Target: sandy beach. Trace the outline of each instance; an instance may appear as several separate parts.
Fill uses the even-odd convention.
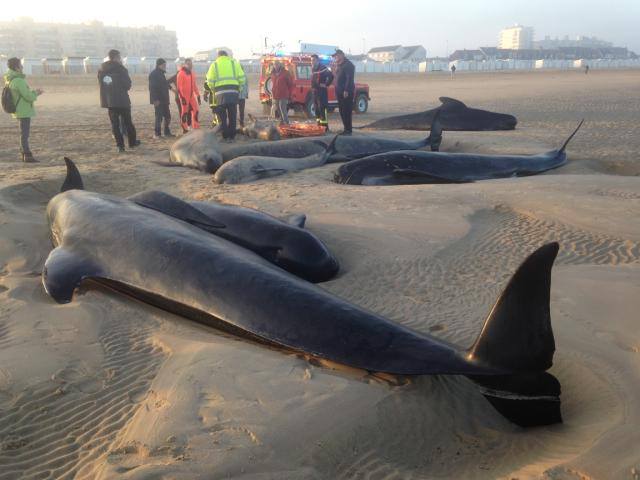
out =
[[[32,149],[40,164],[20,163],[16,122],[4,113],[0,119],[0,479],[36,478],[137,479],[398,479],[462,478],[495,479],[637,479],[640,472],[640,184],[640,71],[494,73],[446,75],[360,75],[357,80],[371,84],[370,112],[353,118],[358,126],[386,116],[436,107],[440,96],[456,97],[471,106],[515,115],[519,122],[515,132],[444,132],[443,151],[534,154],[558,147],[583,117],[586,123],[568,147],[568,165],[539,176],[465,184],[371,187],[332,184],[334,164],[243,185],[215,185],[210,175],[183,168],[167,168],[153,162],[167,161],[170,140],[152,140],[153,107],[149,105],[146,77],[134,77],[133,117],[143,144],[133,152],[116,154],[105,109],[99,108],[97,81],[92,77],[27,78],[31,87],[44,89],[32,126]],[[529,429],[517,428],[494,410],[470,381],[462,377],[440,376],[405,379],[377,376],[249,343],[89,284],[67,305],[58,305],[42,290],[41,269],[52,247],[44,209],[64,181],[64,155],[78,163],[86,189],[125,197],[147,189],[162,190],[184,198],[221,201],[260,209],[275,215],[307,213],[307,226],[327,244],[341,263],[341,273],[321,287],[402,324],[460,345],[471,345],[496,298],[519,263],[538,246],[553,239],[561,243],[553,273],[551,308],[556,347],[552,374],[561,381],[563,424]],[[252,77],[248,113],[261,114],[256,77]],[[422,132],[386,132],[374,134],[417,140]],[[203,107],[203,127],[210,123],[210,111]],[[331,115],[331,128],[339,131],[338,114]],[[173,132],[180,130],[173,104]]]

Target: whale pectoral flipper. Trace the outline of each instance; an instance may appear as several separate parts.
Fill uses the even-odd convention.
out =
[[[455,179],[432,174],[423,171],[412,169],[405,169],[397,168],[392,171],[394,176],[402,177],[424,178],[426,183],[471,183],[471,181]],[[428,182],[425,180],[429,180]]]
[[[57,303],[67,303],[71,301],[73,293],[83,280],[90,278],[101,277],[101,269],[93,262],[73,252],[61,247],[57,247],[50,254],[45,263],[43,270],[42,279],[45,290]]]
[[[277,168],[269,168],[269,169],[259,166],[253,166],[250,171],[259,178],[267,178],[280,175],[287,173],[287,169]]]
[[[141,206],[149,209],[158,211],[167,215],[184,221],[204,230],[211,231],[216,229],[225,228],[225,224],[206,214],[191,204],[164,192],[156,191],[147,191],[132,196],[127,199]]]

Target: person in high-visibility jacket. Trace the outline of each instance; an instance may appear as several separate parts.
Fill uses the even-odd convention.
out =
[[[220,50],[216,59],[211,65],[207,74],[207,82],[210,89],[215,97],[215,103],[220,120],[223,139],[232,141],[235,137],[237,120],[237,109],[241,87],[246,83],[246,76],[239,62],[229,57],[225,50]]]
[[[211,90],[205,78],[204,87],[204,98],[205,102],[208,102],[210,108],[212,113],[212,117],[211,126],[216,128],[220,123],[218,115],[217,107],[215,103],[215,96]]]
[[[197,86],[196,76],[193,70],[192,59],[186,59],[183,66],[177,74],[176,81],[177,90],[181,105],[180,114],[181,112],[181,122],[184,134],[188,131],[190,126],[193,130],[199,128],[199,106],[201,102],[200,93]]]

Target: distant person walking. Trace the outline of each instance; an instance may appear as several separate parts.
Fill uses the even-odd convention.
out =
[[[27,84],[20,59],[14,57],[9,59],[7,63],[8,71],[4,76],[5,86],[7,89],[7,97],[11,97],[5,99],[5,92],[3,89],[3,106],[14,118],[18,120],[20,132],[20,149],[22,161],[28,163],[37,162],[30,149],[29,138],[30,134],[31,120],[35,115],[34,103],[43,92],[39,89],[32,90]],[[5,100],[9,103],[11,105],[5,105]]]
[[[342,50],[337,49],[333,55],[337,64],[335,76],[335,90],[340,113],[342,120],[344,129],[342,133],[345,135],[352,135],[352,119],[355,89],[355,68],[352,62],[348,60]]]
[[[211,65],[207,74],[207,83],[215,98],[216,111],[218,112],[223,138],[228,141],[233,141],[236,135],[238,106],[241,87],[246,83],[246,76],[239,62],[229,57],[226,50],[220,50],[216,59]]]
[[[289,102],[293,86],[293,81],[288,71],[283,66],[281,62],[275,61],[271,76],[272,115],[275,119],[279,115],[282,123],[287,124],[289,123],[288,114]]]
[[[312,60],[312,80],[311,84],[314,97],[314,106],[317,123],[328,131],[328,88],[333,81],[334,77],[332,73],[327,67],[321,63],[318,55],[315,54],[311,56]]]
[[[117,50],[110,50],[108,53],[109,60],[103,63],[98,72],[98,80],[100,88],[100,93],[101,107],[108,109],[112,129],[112,133],[115,139],[117,148],[119,152],[124,152],[124,140],[120,123],[121,121],[127,133],[129,147],[133,148],[141,143],[136,137],[136,130],[131,117],[131,104],[128,92],[132,85],[131,79],[126,68],[122,64],[120,52]]]
[[[585,65],[585,74],[588,74],[589,72],[589,65]]]
[[[188,57],[177,74],[176,81],[177,90],[181,106],[181,121],[183,133],[189,132],[189,128],[195,129],[199,129],[199,107],[201,103],[200,93],[197,86],[196,76],[193,70],[192,60]]]
[[[164,120],[164,133],[165,137],[173,137],[170,128],[171,117],[170,108],[170,96],[169,94],[170,86],[166,78],[166,62],[163,58],[156,59],[156,68],[150,73],[148,78],[149,82],[150,103],[154,106],[155,113],[154,138],[156,139],[161,137],[161,127]]]
[[[453,79],[455,75],[456,69],[455,63],[454,65],[452,65],[450,69],[451,73],[451,78]]]

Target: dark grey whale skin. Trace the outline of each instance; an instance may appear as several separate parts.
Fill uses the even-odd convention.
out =
[[[429,130],[435,114],[440,111],[440,120],[443,130],[456,131],[483,131],[514,130],[517,124],[516,116],[467,107],[463,102],[449,97],[440,97],[441,106],[421,112],[390,117],[381,119],[357,128],[362,129],[385,130],[418,130],[422,131]]]
[[[216,132],[196,130],[178,139],[170,148],[170,163],[155,162],[165,166],[180,166],[197,169],[206,173],[215,173],[224,163],[236,158],[246,156],[259,156],[289,158],[301,158],[324,152],[328,147],[335,136],[308,137],[270,141],[242,142],[231,144],[218,143]],[[424,139],[416,141],[405,141],[360,134],[339,137],[336,143],[335,153],[329,158],[328,163],[342,162],[392,150],[410,150],[423,148],[428,146],[433,150],[438,150],[442,139],[442,131],[436,122],[432,127],[430,122],[431,131]],[[437,115],[433,121],[437,120]]]
[[[338,273],[339,263],[323,242],[311,232],[303,228],[306,219],[305,215],[296,215],[285,221],[254,209],[214,202],[186,202],[163,192],[155,191],[146,191],[128,198],[139,205],[158,211],[187,222],[256,253],[275,265],[308,281],[316,283],[330,280]]]
[[[557,243],[545,245],[529,256],[518,269],[491,311],[477,340],[470,349],[462,348],[408,328],[348,302],[275,266],[255,253],[185,221],[128,200],[102,194],[73,189],[57,195],[48,203],[47,212],[54,248],[45,262],[42,278],[46,292],[59,303],[71,302],[75,290],[83,281],[91,280],[176,314],[243,336],[370,371],[407,375],[438,374],[466,375],[482,387],[483,393],[496,408],[517,424],[525,426],[560,422],[559,382],[545,371],[551,366],[555,349],[549,307],[551,269],[558,250]],[[74,182],[65,182],[69,189]]]
[[[566,147],[583,123],[582,121],[568,138],[560,149],[534,155],[493,155],[466,153],[432,152],[422,151],[404,151],[388,152],[351,161],[341,165],[334,174],[334,182],[343,184],[364,185],[394,185],[440,183],[463,183],[481,180],[527,176],[534,175],[563,166],[567,162]]]

